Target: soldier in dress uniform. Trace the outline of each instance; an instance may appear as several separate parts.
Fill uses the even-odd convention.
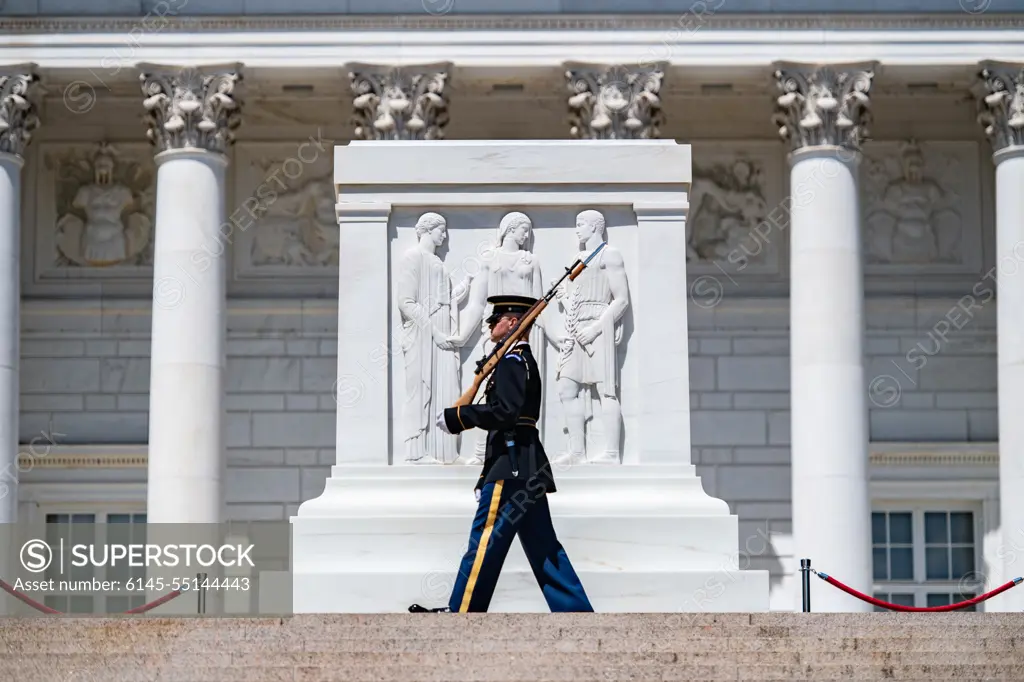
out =
[[[454,612],[483,612],[487,610],[504,561],[514,536],[518,536],[551,612],[593,612],[584,589],[554,531],[546,494],[557,491],[551,469],[536,426],[542,399],[542,381],[528,341],[528,329],[519,342],[499,360],[486,387],[486,402],[479,404],[445,409],[438,417],[437,425],[452,435],[473,428],[485,429],[488,433],[483,469],[474,490],[479,504],[471,528],[469,547],[462,560],[447,610]],[[487,298],[493,309],[488,322],[492,341],[499,344],[537,299],[524,296],[500,295]]]

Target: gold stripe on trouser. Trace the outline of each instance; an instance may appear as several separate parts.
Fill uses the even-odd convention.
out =
[[[472,568],[467,583],[459,612],[464,613],[468,611],[473,591],[479,575],[496,518],[501,496],[503,481],[497,481],[494,485],[488,514],[480,540]]]

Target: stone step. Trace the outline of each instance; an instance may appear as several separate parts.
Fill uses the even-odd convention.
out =
[[[784,614],[420,614],[301,616],[284,619],[204,618],[40,618],[0,620],[0,682],[290,682],[369,681],[550,682],[598,680],[815,680],[854,679],[937,680],[1024,679],[1024,614]]]
[[[750,629],[718,629],[686,631],[654,628],[620,629],[569,629],[518,628],[433,632],[429,628],[391,629],[368,628],[362,632],[332,632],[330,628],[303,630],[281,628],[273,630],[235,630],[193,633],[171,631],[155,636],[142,630],[129,633],[106,632],[111,645],[126,648],[143,645],[168,648],[176,638],[201,643],[209,649],[257,641],[289,646],[297,642],[425,641],[434,642],[441,646],[454,646],[465,640],[484,641],[503,641],[511,639],[553,640],[621,640],[654,641],[685,644],[696,641],[718,641],[717,646],[727,646],[727,641],[758,639],[770,641],[793,639],[811,640],[823,637],[850,640],[884,637],[893,640],[970,641],[1007,640],[1013,647],[1024,634],[1022,628],[964,629],[908,628],[844,630],[832,629],[823,632],[802,628],[793,628],[785,631]],[[65,633],[24,631],[18,635],[6,634],[6,639],[26,647],[38,646],[47,651],[55,647],[86,647],[97,632],[70,629]],[[71,653],[75,650],[60,649]],[[77,633],[77,642],[72,633]]]
[[[501,664],[468,668],[463,666],[355,665],[340,667],[312,667],[294,668],[257,666],[211,667],[183,665],[171,668],[94,669],[67,668],[56,664],[36,673],[4,669],[0,674],[1,682],[218,682],[362,682],[370,680],[377,682],[534,682],[584,682],[590,680],[672,681],[723,680],[761,681],[766,680],[1010,680],[1023,679],[1024,667],[1004,664],[969,665],[876,665],[866,666],[844,665],[688,665],[684,664],[660,665],[613,664],[603,665],[580,661],[556,668],[543,663],[513,666]]]
[[[202,631],[273,629],[285,626],[291,629],[329,628],[336,632],[368,628],[428,628],[432,632],[467,629],[482,630],[513,627],[524,627],[550,629],[577,627],[588,628],[715,628],[730,627],[785,628],[804,627],[820,630],[824,627],[844,629],[857,628],[931,627],[939,629],[980,627],[988,629],[1000,627],[1015,628],[1024,624],[1024,614],[945,613],[799,614],[702,614],[696,613],[656,614],[473,614],[298,615],[284,618],[248,618],[124,616],[104,617],[58,617],[46,616],[1,620],[4,628],[27,628],[39,631],[50,629],[65,631],[77,628],[132,631],[145,622],[148,629]]]
[[[253,638],[238,640],[221,640],[179,636],[148,638],[137,633],[133,636],[103,643],[106,654],[120,656],[140,654],[157,657],[178,655],[183,646],[196,655],[223,655],[226,651],[241,655],[263,652],[269,645],[282,655],[369,653],[416,653],[475,654],[524,651],[543,641],[550,651],[570,653],[631,653],[648,654],[697,652],[711,650],[737,653],[788,652],[909,652],[940,653],[1003,652],[1024,658],[1024,638],[993,637],[964,639],[864,637],[860,638],[812,637],[775,638],[681,638],[670,637],[654,640],[634,638],[528,638],[524,637],[439,639],[429,637],[400,639],[365,639]],[[14,657],[95,655],[97,642],[95,637],[68,640],[10,639],[0,642],[0,653]]]
[[[612,665],[622,663],[642,665],[685,664],[690,665],[718,665],[724,663],[740,665],[841,665],[866,666],[892,664],[911,665],[980,665],[993,663],[993,652],[830,652],[826,651],[770,652],[701,651],[644,653],[633,651],[584,651],[538,650],[533,647],[517,651],[461,652],[395,652],[283,653],[278,651],[242,653],[227,652],[215,653],[180,652],[176,654],[80,654],[68,656],[52,655],[8,655],[4,657],[5,668],[15,670],[45,669],[59,656],[62,663],[76,668],[153,666],[168,667],[192,662],[205,667],[330,667],[340,665],[388,665],[400,660],[401,664],[427,667],[458,664],[473,665],[527,665],[535,663],[541,655],[545,665],[567,665],[582,661],[596,665]],[[998,660],[1003,664],[1024,666],[1024,655],[1003,655]]]
[[[54,629],[62,631],[77,628],[131,631],[144,621],[149,629],[201,631],[225,631],[286,628],[300,630],[329,628],[333,632],[359,632],[367,628],[390,629],[423,629],[437,633],[466,630],[483,631],[511,628],[538,628],[546,631],[577,628],[590,630],[609,629],[671,629],[676,630],[753,628],[782,631],[802,628],[820,631],[824,626],[845,631],[901,628],[931,628],[938,630],[983,628],[987,630],[1019,628],[1024,622],[1024,614],[993,614],[987,619],[946,617],[954,614],[914,614],[914,618],[892,618],[884,614],[863,614],[860,620],[826,620],[810,617],[817,614],[789,614],[800,617],[785,619],[743,619],[718,616],[701,618],[693,614],[669,614],[663,619],[640,615],[610,618],[603,614],[557,614],[409,614],[404,616],[385,616],[378,619],[369,616],[352,618],[306,615],[275,619],[122,617],[92,618],[43,616],[7,621],[5,627],[27,628],[39,631]]]
[[[772,613],[589,613],[415,614],[403,613],[381,614],[303,614],[286,617],[205,617],[114,616],[106,617],[46,616],[0,620],[4,627],[26,627],[41,628],[96,627],[132,630],[144,621],[149,629],[155,627],[195,630],[219,630],[238,627],[253,628],[286,625],[290,627],[385,627],[419,625],[428,621],[432,629],[449,627],[464,628],[471,620],[474,626],[523,625],[550,627],[585,626],[610,627],[648,625],[667,627],[691,626],[698,627],[727,625],[841,627],[847,626],[890,627],[897,625],[974,626],[990,627],[995,625],[1018,626],[1024,623],[1024,614],[955,612],[943,613]]]

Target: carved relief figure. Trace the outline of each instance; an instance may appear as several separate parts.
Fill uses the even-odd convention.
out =
[[[573,463],[581,462],[618,463],[621,426],[621,410],[618,397],[618,378],[616,348],[622,340],[621,320],[629,304],[628,287],[622,254],[617,248],[607,245],[576,280],[564,282],[556,294],[564,312],[566,338],[562,340],[557,369],[557,389],[564,409],[569,440],[568,459]],[[605,240],[605,217],[597,210],[585,210],[576,217],[576,234],[583,249],[577,258],[584,259]],[[602,408],[605,442],[604,452],[591,456],[585,453],[585,424],[588,416],[592,389],[597,393]]]
[[[493,349],[484,320],[488,297],[499,295],[522,295],[540,299],[544,294],[542,277],[539,262],[528,247],[532,234],[532,223],[528,216],[520,212],[510,212],[501,219],[497,231],[496,248],[487,250],[480,264],[480,271],[472,282],[467,305],[461,316],[459,328],[462,332],[450,340],[458,347],[463,347],[478,328],[481,332],[481,357]],[[542,316],[534,324],[529,341],[534,352],[542,377],[545,366],[543,348],[545,336]],[[466,464],[477,464],[482,463],[486,445],[486,432],[481,432],[476,444],[473,456],[467,459]]]
[[[763,190],[761,168],[753,162],[739,159],[730,168],[720,164],[709,168],[695,168],[691,191],[691,204],[694,208],[691,218],[686,222],[687,262],[729,261],[735,263],[761,262],[765,259],[767,249],[744,244],[751,236],[755,227],[767,218],[768,209]]]
[[[335,214],[335,197],[332,176],[328,175],[311,179],[294,188],[281,192],[271,201],[262,202],[264,212],[260,215],[252,244],[251,259],[253,265],[320,266],[334,266],[338,265],[339,230]]]
[[[458,354],[450,338],[458,333],[458,305],[468,293],[470,277],[455,287],[441,260],[435,253],[447,237],[446,219],[436,213],[429,212],[422,215],[416,223],[417,244],[403,255],[395,282],[396,299],[401,318],[400,346],[404,356],[405,401],[402,407],[402,432],[406,461],[418,464],[452,463],[457,457],[456,440],[436,427],[433,417],[442,410],[452,405],[461,394]]]
[[[865,213],[868,262],[890,264],[954,263],[962,261],[959,251],[962,229],[962,219],[958,209],[959,197],[947,188],[957,176],[958,168],[954,161],[934,156],[933,172],[929,172],[921,147],[912,140],[903,146],[899,162],[892,158],[868,162],[865,171],[868,207]]]
[[[155,204],[153,173],[136,162],[118,163],[118,152],[107,143],[101,143],[89,159],[76,158],[74,154],[60,159],[48,159],[49,164],[58,170],[56,186],[58,217],[56,227],[57,265],[74,266],[152,265],[152,229]]]

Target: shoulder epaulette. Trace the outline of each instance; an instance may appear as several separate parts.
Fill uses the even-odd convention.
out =
[[[527,379],[529,379],[530,371],[530,366],[526,359],[521,355],[518,349],[506,353],[505,357],[514,359],[520,363],[525,365],[526,375],[527,373]]]

